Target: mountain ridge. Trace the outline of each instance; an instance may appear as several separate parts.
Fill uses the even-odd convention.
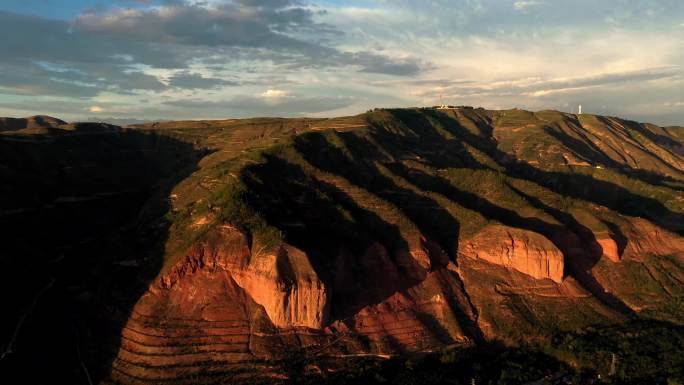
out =
[[[179,159],[178,167],[189,171],[168,185],[167,195],[145,199],[143,213],[164,201],[168,206],[164,215],[132,220],[145,228],[165,223],[156,258],[119,251],[130,265],[149,272],[137,294],[129,294],[131,309],[122,309],[121,339],[115,346],[110,379],[118,383],[167,382],[189,375],[194,381],[211,382],[212,375],[255,365],[264,374],[278,372],[278,362],[293,351],[313,356],[390,355],[498,341],[509,343],[542,339],[554,329],[569,330],[645,317],[681,324],[684,293],[684,146],[677,130],[608,117],[545,111],[416,108],[412,109],[378,109],[358,116],[330,119],[260,119],[150,123],[96,134],[111,137],[134,136],[147,143],[140,153],[173,158],[176,148],[192,146],[194,155]],[[80,131],[53,132],[56,141],[78,141]]]
[[[681,143],[669,142],[656,127],[591,115],[575,116],[554,112],[509,111],[405,109],[379,110],[344,122],[326,121],[329,129],[320,129],[316,123],[286,141],[243,158],[245,165],[232,170],[215,158],[214,187],[206,201],[181,186],[176,190],[179,202],[189,193],[188,228],[197,230],[199,243],[188,252],[181,246],[161,275],[161,286],[139,303],[142,314],[164,318],[164,312],[150,311],[163,303],[172,308],[190,305],[183,298],[183,285],[202,285],[194,277],[206,268],[225,271],[260,310],[257,322],[269,324],[249,349],[263,360],[279,357],[279,352],[268,347],[284,343],[271,328],[324,330],[311,336],[313,346],[328,346],[326,354],[347,351],[378,354],[429,349],[495,338],[512,341],[555,327],[567,328],[623,320],[646,311],[658,314],[680,302],[682,271]],[[649,285],[629,295],[633,287],[615,276],[636,274]],[[244,236],[238,254],[217,247]],[[662,201],[644,197],[657,191],[670,197]],[[221,173],[236,183],[220,186]],[[232,319],[233,314],[214,314],[211,319]],[[211,222],[230,226],[216,231]],[[329,345],[336,334],[346,339]],[[216,297],[205,303],[220,303]]]

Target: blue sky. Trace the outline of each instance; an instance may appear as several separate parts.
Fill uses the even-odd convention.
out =
[[[110,0],[109,1],[99,0],[2,0],[0,3],[0,10],[26,14],[31,14],[38,15],[55,19],[70,20],[84,12],[115,7],[133,7],[140,8],[152,5],[161,5],[163,1]]]
[[[95,119],[188,119],[263,116],[335,116],[359,113],[373,107],[434,105],[441,102],[497,108],[556,109],[572,112],[581,103],[587,112],[614,115],[662,124],[684,124],[684,2],[677,0],[320,0],[0,0],[0,116],[51,114],[68,120]]]

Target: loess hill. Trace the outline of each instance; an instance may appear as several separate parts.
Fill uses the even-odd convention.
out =
[[[17,369],[68,350],[51,369],[81,381],[86,374],[109,383],[217,383],[228,379],[282,379],[281,363],[293,357],[335,357],[384,356],[501,341],[505,344],[540,341],[557,330],[573,331],[591,325],[608,325],[643,318],[684,325],[684,128],[657,126],[601,116],[515,110],[493,111],[463,107],[450,109],[378,109],[358,116],[334,119],[259,119],[154,123],[123,128],[99,124],[70,124],[51,118],[0,121],[0,174],[2,178],[0,220],[6,236],[0,262],[7,276],[1,289],[18,293],[8,303],[12,316],[3,320],[2,345],[14,347],[0,364]]]

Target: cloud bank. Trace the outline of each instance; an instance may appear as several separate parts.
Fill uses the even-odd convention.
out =
[[[317,1],[283,0],[187,0],[111,1],[101,6],[81,9],[70,16],[53,20],[36,6],[33,14],[0,4],[0,49],[0,115],[24,115],[34,113],[54,113],[72,120],[99,114],[129,118],[194,118],[281,115],[285,116],[353,114],[377,106],[433,105],[439,102],[440,94],[451,104],[480,105],[491,108],[553,108],[570,111],[579,103],[591,112],[618,115],[665,124],[684,123],[683,91],[684,41],[684,3],[675,0],[537,1],[487,0],[394,0]]]

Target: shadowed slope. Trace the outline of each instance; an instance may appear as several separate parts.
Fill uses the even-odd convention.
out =
[[[122,323],[128,318],[130,310],[160,269],[168,222],[163,220],[167,207],[168,190],[189,174],[202,153],[186,143],[155,134],[91,125],[87,134],[57,132],[54,136],[41,135],[0,137],[0,173],[3,183],[0,189],[0,226],[3,230],[3,246],[0,256],[3,274],[2,287],[5,316],[2,320],[2,346],[4,350],[0,364],[4,378],[21,379],[21,383],[87,383],[105,377],[120,342]]]

